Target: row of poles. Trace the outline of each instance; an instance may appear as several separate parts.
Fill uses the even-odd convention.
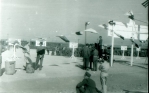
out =
[[[112,27],[112,40],[111,44],[112,42],[111,51],[111,57],[110,62],[111,68],[113,65],[113,60],[114,56],[113,55],[114,41],[114,33],[115,33],[113,29],[114,29],[115,22],[113,21],[109,21],[109,23]],[[133,66],[133,49],[134,45],[133,47],[134,42],[133,41],[133,37],[130,39],[132,39],[131,52],[131,60],[129,61],[131,61],[130,65]],[[90,23],[89,21],[87,22],[85,22],[85,29],[86,31],[87,27]],[[134,21],[133,19],[133,23],[134,29],[131,30],[134,30],[136,33],[136,30]],[[85,43],[86,45],[86,40],[87,34],[85,30],[85,32]]]

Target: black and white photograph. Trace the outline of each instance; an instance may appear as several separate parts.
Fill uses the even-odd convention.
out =
[[[148,93],[148,0],[0,0],[0,93]]]

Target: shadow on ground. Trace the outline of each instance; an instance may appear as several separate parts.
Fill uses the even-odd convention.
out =
[[[69,63],[62,63],[65,64],[71,64]]]
[[[48,65],[51,66],[59,66],[55,64],[51,64],[53,65]]]
[[[75,66],[81,68],[79,69],[83,69],[83,65],[77,64],[79,65],[75,65]]]
[[[71,62],[74,63],[79,63],[77,62]]]
[[[2,68],[1,71],[0,76],[2,76],[5,71],[5,68]]]
[[[124,93],[149,93],[147,92],[136,91],[124,90],[122,90],[126,92]]]
[[[130,61],[122,60],[114,60],[114,63],[120,63],[121,64],[130,66]],[[147,69],[148,69],[147,65],[149,64],[140,63],[136,64],[133,63],[133,66],[142,68]]]

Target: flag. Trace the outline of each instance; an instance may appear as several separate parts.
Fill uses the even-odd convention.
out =
[[[117,36],[124,40],[124,37],[119,34],[118,34],[114,32]]]
[[[135,47],[139,48],[139,46],[136,42],[135,44],[134,40],[132,36],[130,40],[131,40],[131,41],[135,46]]]
[[[108,23],[111,25],[116,25],[116,23],[112,20],[111,19]]]
[[[60,36],[56,36],[58,37],[65,41],[65,42],[69,42],[69,41],[65,36],[61,35]]]
[[[107,30],[108,30],[108,25],[106,24],[101,24],[103,25],[99,25],[99,27],[103,28]]]
[[[81,31],[77,32],[76,31],[76,35],[83,35],[83,32]]]
[[[97,31],[91,28],[84,30],[85,31],[93,33],[99,33]]]
[[[146,0],[146,1],[141,4],[146,8],[148,5],[148,0]]]
[[[135,46],[138,48],[139,48],[138,44],[134,42]]]
[[[129,16],[127,17],[130,18],[132,20],[134,20],[134,16],[132,11],[130,11],[125,14],[125,15]]]

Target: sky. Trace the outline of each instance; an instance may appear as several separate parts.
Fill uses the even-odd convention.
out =
[[[135,18],[141,20],[145,22],[148,22],[148,7],[146,8],[141,5],[145,0],[1,0],[1,38],[15,38],[27,40],[34,39],[38,37],[42,37],[47,38],[47,41],[54,42],[65,42],[56,36],[60,35],[64,35],[65,36],[72,42],[78,42],[84,44],[85,40],[85,36],[84,34],[80,36],[76,35],[75,32],[80,31],[84,31],[85,27],[85,22],[89,21],[91,23],[86,27],[88,28],[92,28],[98,32],[98,34],[88,33],[87,34],[86,38],[87,43],[94,43],[98,41],[99,36],[103,36],[103,44],[111,44],[111,39],[112,38],[107,35],[107,31],[102,28],[101,29],[98,25],[106,23],[108,23],[108,20],[113,20],[127,23],[129,22],[129,18],[125,15],[125,13],[131,10],[133,11]],[[116,38],[115,41],[115,45],[120,45],[131,44],[130,40],[124,40]],[[135,23],[141,25],[145,25],[147,26],[148,24],[142,22],[136,21],[135,22]]]

